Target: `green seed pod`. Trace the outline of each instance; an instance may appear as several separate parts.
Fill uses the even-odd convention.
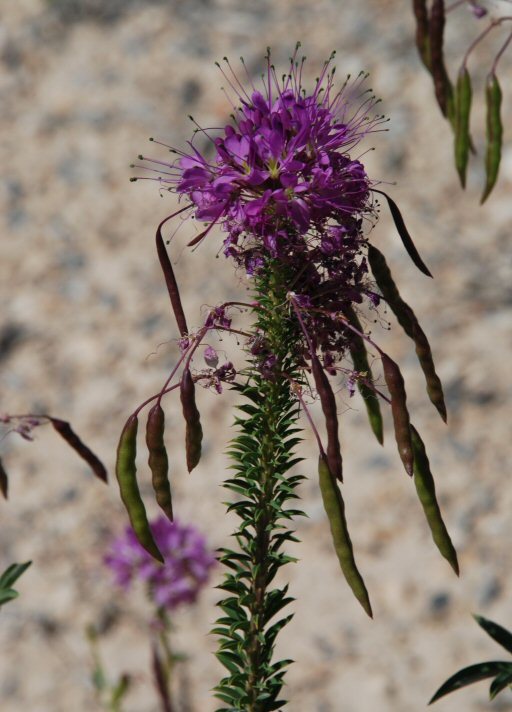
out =
[[[158,402],[149,412],[148,417],[146,431],[146,439],[149,455],[148,462],[152,475],[152,483],[157,503],[164,512],[170,521],[173,521],[172,497],[168,473],[169,466],[167,453],[164,442],[165,416],[162,408]]]
[[[457,81],[455,96],[455,137],[454,141],[455,153],[455,163],[459,176],[462,187],[465,188],[467,167],[469,157],[470,145],[470,134],[469,130],[472,93],[471,79],[467,68],[464,66],[460,69]]]
[[[188,471],[191,472],[198,464],[201,456],[203,432],[200,420],[200,415],[196,405],[195,396],[195,387],[190,370],[188,368],[183,374],[180,386],[180,395],[182,406],[182,410],[186,425],[186,458]]]
[[[413,475],[413,461],[414,461],[411,438],[409,415],[406,404],[406,395],[403,377],[397,364],[386,354],[382,354],[382,358],[385,380],[389,390],[391,398],[391,406],[394,425],[395,436],[398,447],[398,451],[407,473],[412,477]]]
[[[373,274],[383,297],[390,307],[407,336],[414,341],[416,353],[425,378],[427,392],[431,401],[446,423],[447,415],[442,385],[436,372],[432,354],[428,340],[419,323],[413,311],[408,304],[403,301],[395,284],[384,256],[378,249],[369,244],[368,258]]]
[[[486,120],[487,132],[486,164],[486,183],[481,200],[481,204],[483,204],[491,192],[497,180],[498,176],[501,158],[503,133],[503,127],[501,117],[502,92],[497,78],[495,74],[491,73],[487,78],[486,89],[486,98],[487,116]]]
[[[344,503],[338,484],[329,469],[326,459],[320,454],[318,467],[320,488],[324,506],[330,526],[334,547],[344,576],[355,596],[369,616],[372,617],[372,611],[367,589],[355,562],[352,544],[346,523]]]
[[[369,422],[372,430],[380,444],[383,444],[383,422],[378,397],[372,388],[364,382],[358,380],[357,385],[366,407]],[[367,374],[366,378],[369,383],[373,384],[373,377],[364,341],[357,333],[352,332],[349,347],[355,371]],[[351,324],[359,331],[363,331],[362,327],[356,314],[352,307],[350,306],[343,310]]]
[[[414,458],[414,481],[418,496],[422,506],[435,543],[442,556],[448,561],[455,573],[459,576],[459,568],[457,554],[443,520],[437,500],[435,486],[424,444],[419,434],[412,424],[410,425]]]
[[[1,460],[0,461],[0,491],[6,501],[8,497],[8,476],[6,471]]]
[[[164,563],[164,559],[155,542],[150,528],[144,504],[141,497],[136,477],[136,442],[138,426],[138,418],[132,415],[126,423],[122,432],[117,450],[116,469],[116,474],[120,490],[121,498],[129,516],[131,525],[138,540],[145,550],[156,559]]]
[[[327,460],[331,471],[335,478],[342,482],[343,480],[343,465],[338,431],[339,430],[336,403],[334,394],[328,378],[316,354],[311,352],[311,357],[312,373],[315,381],[315,385],[319,395],[326,423],[327,439]]]

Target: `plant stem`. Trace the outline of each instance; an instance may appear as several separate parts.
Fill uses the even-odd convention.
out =
[[[235,492],[240,498],[228,507],[239,516],[241,523],[234,535],[241,551],[222,550],[221,561],[231,569],[220,587],[233,595],[218,604],[226,615],[219,619],[215,632],[221,636],[218,658],[230,672],[216,689],[218,697],[230,705],[221,709],[263,712],[281,708],[284,703],[277,698],[282,686],[285,669],[289,661],[271,662],[277,634],[292,616],[287,616],[271,623],[272,618],[291,600],[287,595],[287,587],[268,590],[280,567],[293,560],[279,550],[286,541],[296,541],[292,532],[281,522],[303,513],[296,510],[284,509],[284,503],[297,496],[294,491],[302,476],[287,474],[289,469],[299,461],[293,457],[294,446],[298,443],[296,423],[298,415],[298,401],[291,389],[289,378],[296,378],[295,355],[299,338],[296,319],[290,313],[286,297],[286,279],[270,264],[262,277],[256,278],[256,296],[260,305],[255,309],[257,338],[261,344],[260,352],[252,357],[247,383],[235,387],[249,402],[241,405],[240,409],[247,417],[235,419],[240,432],[231,444],[230,453],[236,475],[225,482],[225,487]]]

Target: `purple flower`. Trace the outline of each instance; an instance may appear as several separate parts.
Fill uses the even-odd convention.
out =
[[[117,584],[128,590],[134,580],[138,579],[147,584],[150,597],[157,606],[171,610],[183,603],[194,603],[202,587],[207,583],[211,569],[216,563],[216,559],[207,546],[204,536],[192,525],[183,525],[177,521],[171,522],[162,515],[151,523],[151,529],[156,542],[165,559],[165,564],[159,564],[140,545],[131,527],[127,527],[124,534],[113,541],[110,550],[104,558],[104,562],[113,573]]]
[[[209,345],[205,349],[204,355],[204,359],[206,363],[209,367],[216,368],[219,361],[219,357],[215,349]]]
[[[213,225],[218,224],[224,232],[224,254],[244,268],[249,276],[257,276],[270,260],[283,268],[282,273],[287,275],[289,291],[300,295],[304,321],[315,347],[335,361],[344,355],[354,335],[336,316],[349,306],[359,305],[366,299],[374,300],[365,257],[367,244],[363,229],[365,224],[373,225],[377,217],[372,192],[375,182],[370,180],[361,161],[350,154],[364,137],[378,130],[384,118],[374,113],[378,101],[363,86],[367,76],[363,74],[336,89],[331,56],[309,92],[303,86],[304,60],[299,61],[297,47],[288,71],[280,80],[268,56],[266,73],[259,89],[252,85],[246,90],[226,59],[225,78],[236,95],[231,97],[235,108],[232,122],[216,133],[205,131],[214,147],[213,157],[202,156],[191,141],[189,153],[172,149],[178,157],[170,164],[144,159],[154,164],[158,182],[187,201],[190,213],[208,225],[194,240],[195,244],[206,237]],[[230,326],[223,313],[211,312],[206,325]],[[299,335],[297,358],[307,356],[307,345]],[[262,368],[270,374],[273,365],[262,361]]]

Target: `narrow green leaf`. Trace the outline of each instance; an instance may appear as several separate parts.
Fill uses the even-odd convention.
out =
[[[29,561],[22,564],[17,564],[15,563],[9,566],[4,572],[0,578],[0,589],[10,588],[17,580],[30,566],[32,562]]]
[[[11,600],[15,599],[19,596],[18,592],[12,589],[4,589],[0,590],[0,606]]]
[[[501,626],[479,615],[474,615],[473,617],[478,624],[488,635],[509,652],[512,653],[512,633]]]
[[[474,683],[497,675],[501,673],[510,673],[510,663],[499,661],[489,661],[491,662],[481,663],[466,667],[459,671],[447,680],[436,692],[429,702],[431,704],[448,694]]]
[[[499,693],[512,684],[512,665],[511,663],[509,672],[507,673],[504,672],[497,676],[491,684],[489,692],[490,700],[493,700]]]

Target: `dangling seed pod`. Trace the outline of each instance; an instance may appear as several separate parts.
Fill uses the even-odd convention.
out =
[[[103,464],[95,454],[86,446],[72,429],[68,422],[55,418],[49,417],[50,422],[54,428],[59,434],[85,462],[89,465],[96,477],[106,483],[108,479],[107,471]]]
[[[152,556],[160,562],[164,563],[163,557],[153,537],[148,521],[145,507],[138,486],[136,474],[136,442],[138,426],[137,416],[132,415],[126,423],[122,432],[118,446],[116,464],[116,474],[119,485],[121,498],[126,509],[134,532],[141,546]]]
[[[486,160],[485,164],[486,172],[486,183],[481,200],[481,204],[483,204],[492,191],[497,180],[501,160],[503,131],[501,115],[502,92],[496,75],[492,73],[487,77],[486,90],[486,96],[487,116],[486,120],[487,132],[487,137]]]
[[[0,491],[5,499],[8,500],[8,476],[6,471],[1,460],[0,461]]]
[[[456,86],[455,99],[455,136],[454,140],[455,150],[455,162],[462,187],[465,188],[466,182],[466,175],[471,141],[469,128],[472,97],[472,92],[471,79],[467,69],[464,65],[459,72]]]
[[[338,430],[339,429],[335,397],[330,382],[321,365],[316,353],[312,352],[311,359],[312,373],[319,396],[326,423],[327,439],[327,459],[330,470],[336,479],[343,482],[343,465]]]
[[[330,526],[334,547],[344,576],[357,599],[369,616],[373,616],[367,589],[355,562],[352,544],[346,522],[344,502],[338,485],[334,477],[331,473],[326,459],[320,454],[318,468],[320,489],[324,506]]]
[[[365,380],[358,379],[357,383],[359,391],[364,401],[366,407],[368,418],[371,428],[379,443],[383,445],[383,422],[378,398],[375,392],[372,388],[373,382],[372,372],[368,360],[367,351],[362,337],[353,331],[349,347],[355,371],[366,374]],[[343,310],[350,322],[358,331],[362,333],[363,329],[353,308],[350,305]]]
[[[152,475],[152,483],[157,503],[162,509],[170,521],[173,521],[172,494],[168,474],[169,465],[167,452],[164,444],[165,414],[159,402],[149,410],[146,431],[146,442],[149,454],[148,462]]]
[[[436,372],[432,354],[428,340],[419,323],[413,311],[407,303],[403,301],[395,284],[384,256],[378,249],[369,244],[368,253],[368,260],[374,277],[383,297],[395,315],[399,323],[406,333],[414,342],[417,356],[425,377],[427,392],[431,401],[446,423],[447,415],[442,385]]]
[[[430,18],[429,33],[431,55],[431,70],[434,82],[434,86],[436,98],[443,115],[451,121],[453,118],[453,90],[446,69],[444,61],[444,41],[445,13],[444,0],[433,0]]]
[[[411,425],[411,433],[414,456],[414,481],[416,489],[435,543],[442,556],[447,559],[455,573],[459,576],[459,568],[457,554],[443,520],[437,500],[434,480],[430,469],[430,465],[424,444],[417,430]]]
[[[403,377],[398,366],[390,357],[383,353],[382,358],[385,380],[389,390],[391,398],[391,406],[394,425],[395,436],[400,457],[404,465],[406,471],[412,478],[413,474],[413,464],[414,460],[413,453],[410,429],[410,422],[409,415],[406,404],[406,395]]]
[[[203,433],[200,419],[200,415],[196,405],[195,396],[195,387],[190,370],[188,368],[184,371],[180,386],[180,395],[182,406],[182,410],[186,425],[186,458],[188,471],[190,472],[196,467],[200,460],[201,454]]]

